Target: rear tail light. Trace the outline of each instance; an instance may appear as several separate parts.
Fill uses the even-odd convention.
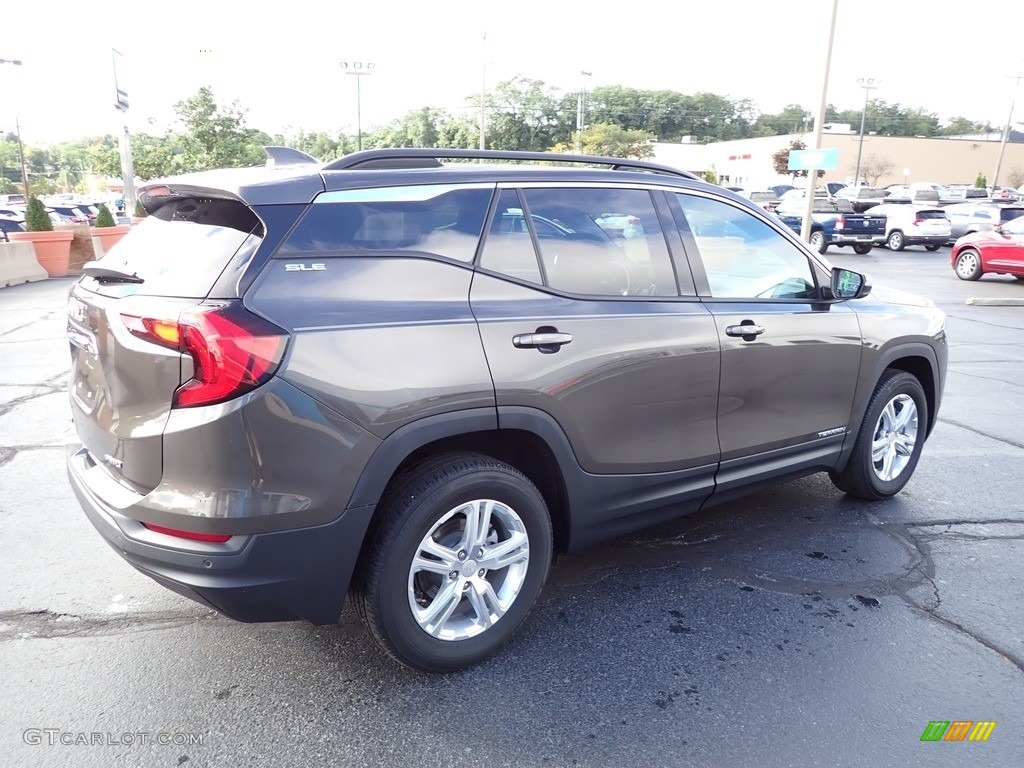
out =
[[[839,216],[836,220],[834,226],[835,230],[841,230],[845,228],[845,220],[844,216]]]
[[[216,306],[196,306],[184,311],[177,320],[135,316],[122,314],[122,319],[129,331],[137,337],[190,355],[194,364],[193,378],[175,391],[173,407],[190,407],[215,404],[235,398],[258,387],[270,379],[282,360],[288,338],[286,331],[250,313],[238,303]]]
[[[231,535],[219,534],[208,534],[181,530],[169,528],[148,523],[143,523],[144,527],[152,531],[175,537],[204,542],[219,543],[227,542],[231,537]]]

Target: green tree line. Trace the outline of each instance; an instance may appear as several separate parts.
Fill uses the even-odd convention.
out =
[[[584,93],[585,130],[577,136],[578,91],[560,91],[540,80],[518,77],[498,84],[486,93],[486,147],[494,149],[581,151],[592,154],[632,157],[650,156],[650,141],[677,142],[688,136],[701,143],[788,134],[813,127],[812,111],[795,103],[774,114],[760,112],[749,98],[736,100],[703,91],[695,94],[604,85]],[[349,132],[298,132],[293,135],[272,134],[246,125],[246,111],[235,102],[219,105],[211,88],[205,87],[173,107],[177,118],[174,129],[162,135],[136,134],[131,138],[136,175],[148,179],[211,168],[259,165],[264,161],[263,146],[271,144],[292,146],[326,162],[355,151],[358,137]],[[89,175],[121,176],[117,139],[110,135],[78,139],[50,146],[25,146],[25,159],[32,192],[39,194],[83,188]],[[467,98],[467,110],[457,113],[425,105],[362,134],[362,147],[430,147],[471,148],[479,146],[480,93]],[[872,99],[866,104],[865,131],[892,136],[936,136],[991,132],[992,126],[959,116],[943,126],[936,114]],[[21,183],[21,167],[15,135],[0,137],[0,192],[15,192]],[[840,111],[830,104],[826,121],[860,127],[861,109]]]

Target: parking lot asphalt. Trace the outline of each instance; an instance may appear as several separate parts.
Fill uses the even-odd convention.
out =
[[[0,765],[219,766],[223,765],[550,766],[1012,766],[1024,755],[1024,416],[1024,308],[967,304],[968,298],[1024,297],[1024,283],[994,276],[966,284],[953,275],[946,247],[935,254],[913,247],[898,254],[879,248],[864,257],[832,248],[832,262],[868,272],[874,282],[928,295],[949,314],[950,367],[940,419],[910,485],[894,500],[868,504],[843,497],[823,475],[809,477],[558,560],[540,604],[503,654],[478,667],[448,676],[417,675],[393,663],[377,651],[347,608],[338,627],[233,623],[156,585],[127,566],[93,532],[66,482],[62,441],[70,420],[65,391],[69,357],[63,333],[67,279],[0,289],[0,702]],[[996,721],[986,742],[921,742],[929,722]]]

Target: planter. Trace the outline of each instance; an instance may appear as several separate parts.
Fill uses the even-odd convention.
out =
[[[73,238],[73,232],[58,230],[56,231],[28,232],[17,232],[9,233],[8,237],[13,242],[31,242],[34,247],[37,261],[50,277],[62,277],[68,275],[71,242]]]
[[[113,246],[126,234],[130,231],[131,225],[117,225],[112,227],[98,227],[93,229],[93,236],[99,240],[102,246],[104,254],[108,253]]]

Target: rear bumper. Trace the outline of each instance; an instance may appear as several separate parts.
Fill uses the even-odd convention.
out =
[[[374,508],[373,505],[348,509],[331,523],[307,528],[234,536],[225,543],[195,542],[150,531],[139,522],[122,514],[92,492],[83,474],[87,466],[84,448],[69,453],[67,468],[71,484],[87,516],[109,545],[132,566],[171,590],[210,607],[235,620],[245,622],[304,620],[320,625],[337,622]]]
[[[864,243],[879,244],[883,244],[886,240],[884,233],[861,233],[851,230],[852,231],[837,232],[832,235],[832,243],[837,244]]]

